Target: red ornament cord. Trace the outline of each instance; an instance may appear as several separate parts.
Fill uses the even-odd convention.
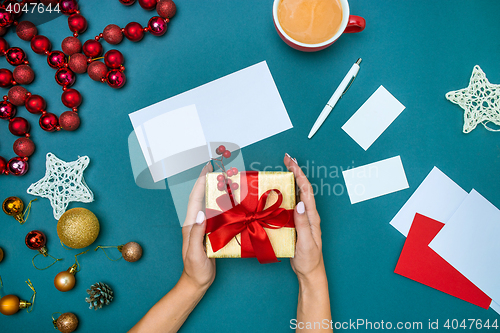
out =
[[[8,120],[10,133],[21,137],[14,142],[14,152],[17,156],[8,161],[0,155],[0,174],[24,175],[28,170],[28,158],[34,152],[35,146],[30,137],[30,124],[24,117],[16,117],[17,106],[24,105],[30,113],[41,114],[39,124],[42,129],[49,132],[64,130],[71,131],[76,130],[80,124],[78,108],[82,102],[82,95],[75,89],[69,88],[76,82],[76,74],[87,73],[92,80],[106,83],[113,88],[122,88],[126,81],[124,62],[125,58],[119,50],[112,49],[103,54],[101,39],[112,45],[118,44],[123,40],[123,36],[133,42],[141,41],[147,32],[155,36],[163,36],[167,30],[167,25],[176,12],[176,4],[171,0],[138,0],[140,6],[146,10],[156,9],[159,16],[153,16],[145,27],[136,22],[130,22],[123,29],[114,24],[107,25],[102,32],[82,44],[77,37],[87,29],[87,19],[79,12],[78,0],[56,0],[44,1],[58,6],[59,10],[68,17],[68,26],[73,35],[65,38],[61,44],[62,51],[52,51],[52,44],[46,36],[39,35],[37,27],[31,21],[18,21],[22,13],[13,13],[12,9],[17,3],[21,9],[24,5],[31,4],[30,0],[5,0],[0,7],[0,55],[4,55],[8,63],[16,67],[13,72],[5,68],[0,68],[0,88],[11,88],[0,103],[0,118]],[[62,88],[63,92],[61,96],[62,103],[72,110],[63,112],[60,116],[47,112],[45,100],[41,96],[33,94],[20,85],[27,85],[34,81],[35,75],[29,64],[26,53],[20,47],[11,47],[3,37],[10,27],[15,27],[17,36],[24,41],[29,41],[33,52],[47,57],[47,62],[50,67],[56,69],[55,80]],[[133,5],[136,0],[118,0],[126,6]]]

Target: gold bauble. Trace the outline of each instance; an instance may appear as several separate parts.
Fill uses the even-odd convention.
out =
[[[0,313],[4,314],[5,315],[12,315],[18,312],[20,308],[20,300],[17,296],[13,295],[6,295],[0,299]]]
[[[142,248],[138,243],[134,242],[129,242],[124,245],[118,248],[121,252],[124,259],[125,260],[129,262],[134,262],[138,260],[142,257]]]
[[[76,280],[74,274],[71,273],[67,271],[62,271],[55,276],[54,283],[56,289],[62,292],[66,292],[70,290],[75,286]]]
[[[84,248],[92,244],[98,236],[100,228],[98,219],[90,210],[83,208],[74,208],[65,212],[60,218],[57,225],[57,232],[60,239],[66,246],[76,249]]]
[[[62,313],[58,318],[56,322],[57,329],[61,332],[64,333],[70,333],[76,330],[78,326],[78,319],[75,314],[71,313]]]
[[[7,215],[14,216],[18,214],[23,212],[24,206],[24,205],[21,199],[17,197],[9,197],[3,201],[2,208],[3,210]]]
[[[0,248],[0,263],[2,261],[4,257],[4,253],[2,248]]]

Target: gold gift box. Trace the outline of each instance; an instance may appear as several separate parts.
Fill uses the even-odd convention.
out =
[[[295,181],[293,173],[289,172],[258,172],[258,197],[260,198],[267,190],[276,189],[282,193],[283,197],[283,201],[280,207],[290,210],[294,209],[296,204],[295,193]],[[296,232],[295,228],[284,227],[279,229],[272,229],[264,228],[268,236],[277,258],[294,258],[296,239]],[[228,244],[217,252],[213,252],[208,235],[205,235],[207,255],[210,258],[241,258],[241,234],[236,235]],[[217,176],[222,173],[215,172],[206,174],[206,208],[221,211],[220,207],[216,204],[216,199],[225,192],[219,191],[217,187]],[[277,192],[271,192],[268,197],[265,209],[272,205],[277,201],[278,197]],[[241,172],[230,178],[234,182],[240,184],[240,180]],[[236,201],[240,203],[240,187],[233,194]]]

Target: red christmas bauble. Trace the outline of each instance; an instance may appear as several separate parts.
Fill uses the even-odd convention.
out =
[[[9,28],[4,27],[0,27],[0,36],[3,36],[7,33],[8,29]]]
[[[122,65],[124,64],[124,58],[121,52],[117,50],[113,49],[114,50],[109,50],[104,56],[104,61],[107,67],[112,68],[118,68]]]
[[[13,80],[13,74],[10,70],[5,68],[1,68],[0,71],[0,87],[7,88],[11,86],[12,86]]]
[[[75,0],[60,0],[59,4],[60,6],[59,7],[61,12],[66,15],[70,15],[76,13],[78,10],[78,2]]]
[[[167,24],[163,18],[158,16],[155,16],[150,19],[148,23],[149,32],[153,35],[157,36],[161,36],[165,34],[167,30]]]
[[[157,1],[158,0],[138,0],[139,4],[143,9],[148,10],[152,10],[156,7]]]
[[[156,10],[159,16],[163,18],[172,18],[176,13],[176,7],[175,3],[171,0],[159,0],[156,7]]]
[[[130,22],[125,26],[124,30],[124,34],[126,38],[134,42],[137,42],[143,39],[144,35],[144,31],[142,26],[139,23],[135,22]]]
[[[125,84],[126,80],[125,74],[123,72],[116,70],[110,70],[106,76],[106,80],[109,86],[116,89],[121,87]]]
[[[65,54],[70,55],[81,52],[82,46],[81,42],[78,38],[74,37],[67,37],[62,41],[61,46],[62,50]]]
[[[127,6],[133,5],[134,4],[136,0],[119,0],[119,2]]]
[[[94,58],[99,57],[101,56],[103,52],[103,48],[101,44],[97,41],[93,39],[91,39],[86,41],[83,45],[82,50],[83,48],[83,52],[87,57]]]
[[[36,114],[43,112],[46,108],[46,103],[44,99],[44,98],[39,95],[31,95],[26,99],[25,104],[26,109],[31,113]]]
[[[60,51],[51,51],[47,56],[47,61],[48,65],[52,68],[59,68],[63,66],[66,62],[66,57],[64,53]]]
[[[14,21],[14,15],[11,10],[11,12],[7,11],[6,8],[0,8],[0,27],[9,27]]]
[[[123,37],[123,34],[120,27],[114,24],[108,24],[103,31],[103,39],[108,43],[114,45],[118,44],[122,41]]]
[[[0,54],[1,56],[5,55],[6,51],[9,49],[9,45],[7,41],[3,38],[0,37]]]
[[[56,115],[52,113],[45,113],[40,117],[39,122],[40,127],[44,130],[50,132],[57,130],[58,125],[59,127],[58,119]]]
[[[5,173],[7,170],[7,163],[8,163],[6,159],[0,156],[0,175]]]
[[[62,68],[58,69],[55,75],[56,82],[61,86],[69,87],[73,85],[74,84],[76,80],[76,76],[74,72],[67,68]]]
[[[18,136],[22,136],[26,135],[29,131],[30,129],[30,125],[28,121],[24,118],[20,117],[15,117],[9,120],[9,130],[13,135]]]
[[[83,33],[87,28],[87,21],[84,16],[83,16],[79,14],[72,14],[72,15],[68,17],[68,22],[69,28],[72,32]]]
[[[35,73],[29,65],[23,65],[25,64],[17,66],[14,70],[13,75],[14,80],[19,84],[26,85],[32,83],[35,77]]]
[[[7,50],[5,55],[7,60],[11,65],[16,66],[23,64],[26,59],[26,55],[24,51],[21,49],[17,47],[12,47]]]
[[[15,116],[17,112],[17,108],[11,103],[7,101],[1,101],[0,104],[0,118],[3,119],[9,119]]]
[[[75,108],[79,106],[82,102],[82,97],[78,90],[72,89],[67,89],[62,93],[61,98],[62,102],[66,107],[71,108]]]
[[[15,105],[18,106],[24,105],[26,100],[28,96],[27,97],[28,90],[21,86],[15,86],[11,88],[10,89],[7,95],[10,102]]]
[[[51,44],[50,40],[46,37],[42,35],[37,35],[32,38],[30,44],[33,51],[38,54],[45,54],[45,53],[50,51],[51,49]]]
[[[103,62],[99,61],[94,61],[88,65],[87,71],[90,78],[95,81],[100,81],[104,78],[106,77],[108,70],[106,66]]]
[[[40,249],[46,245],[46,237],[44,233],[40,231],[36,230],[33,230],[28,233],[25,238],[25,243],[29,249],[37,250]]]
[[[67,131],[73,131],[77,129],[80,125],[80,120],[79,116],[76,112],[70,111],[66,111],[61,114],[59,118],[59,123],[62,129],[66,130]]]
[[[14,142],[13,149],[15,154],[21,157],[28,157],[32,155],[35,149],[35,146],[32,140],[28,138],[24,137],[20,138],[19,138]]]
[[[19,157],[15,157],[11,159],[10,159],[7,164],[7,171],[11,174],[17,176],[21,176],[27,173],[27,172],[29,168],[28,162],[23,159],[25,158]]]
[[[85,73],[87,71],[88,61],[87,63],[87,58],[84,54],[80,53],[74,53],[70,58],[68,63],[71,70],[76,73],[79,74]]]
[[[29,21],[20,21],[16,27],[16,33],[20,39],[21,39],[25,41],[30,41],[33,37],[37,35],[38,31],[36,25]]]

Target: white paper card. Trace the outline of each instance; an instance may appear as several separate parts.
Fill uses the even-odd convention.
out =
[[[467,193],[440,170],[435,166],[391,221],[390,224],[403,234],[406,238],[416,213],[421,214],[438,221],[442,223],[446,223],[467,196]]]
[[[343,171],[343,175],[346,185],[351,204],[353,204],[380,196],[397,191],[408,188],[408,184],[400,156],[396,156],[385,160],[380,161],[356,168]]]
[[[500,305],[494,301],[493,300],[490,306],[490,308],[491,308],[499,314],[500,314]]]
[[[398,116],[405,108],[395,97],[381,85],[341,128],[366,151],[373,143],[387,128]]]
[[[473,189],[453,215],[431,242],[429,246],[463,275],[497,303],[500,302],[500,210]]]
[[[239,149],[291,128],[291,122],[266,62],[264,61],[203,85],[130,114],[129,115],[148,166],[155,182],[187,170],[209,160],[214,152],[216,144],[229,143]]]

